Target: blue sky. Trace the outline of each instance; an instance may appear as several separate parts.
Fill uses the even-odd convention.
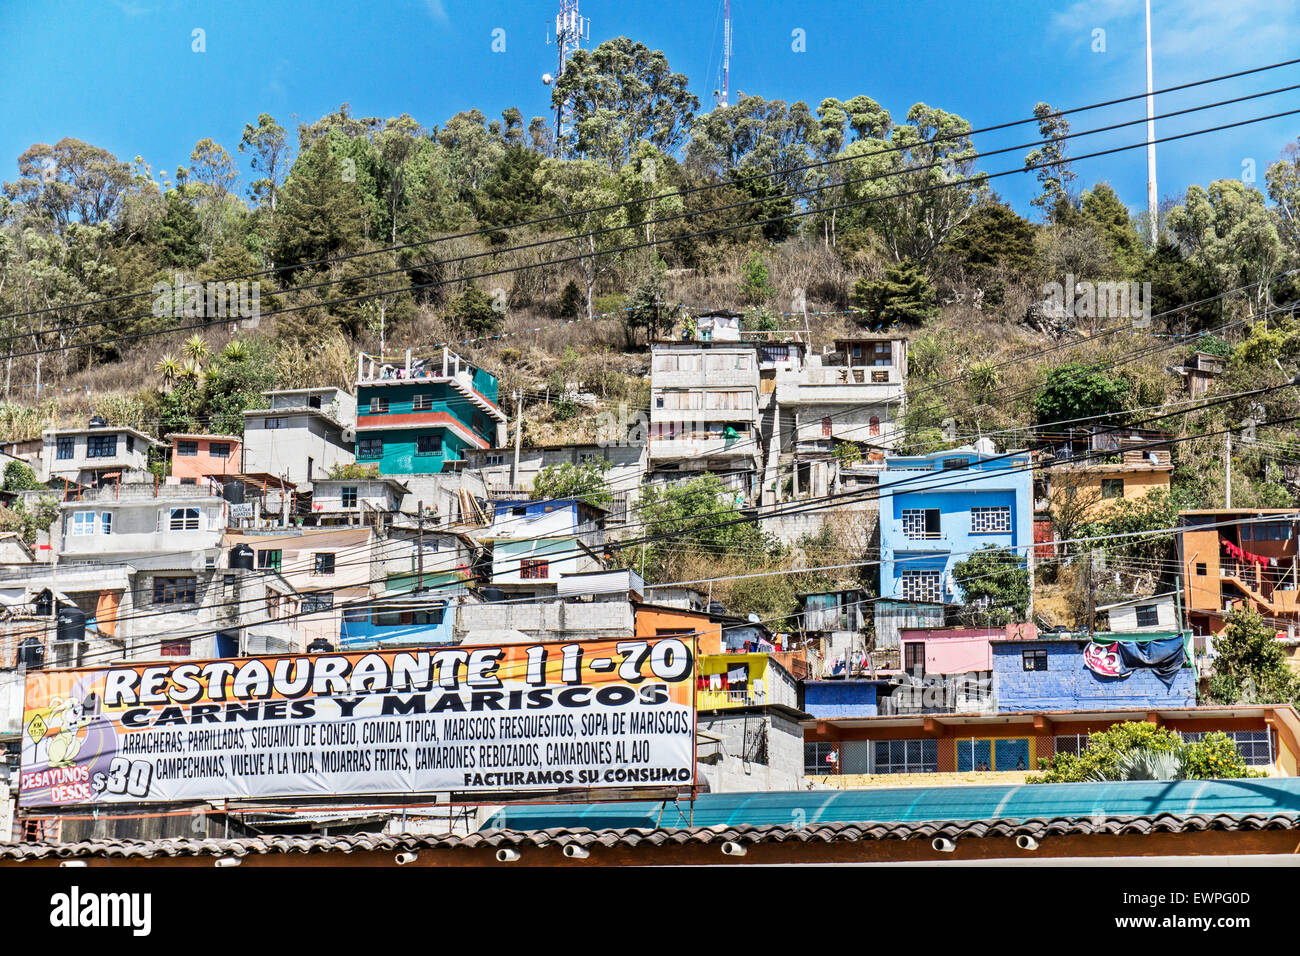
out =
[[[0,179],[14,178],[16,156],[33,143],[76,137],[172,172],[200,138],[212,136],[234,153],[244,124],[269,111],[283,124],[310,121],[348,101],[355,115],[411,115],[426,125],[439,124],[458,110],[476,107],[493,116],[512,104],[529,116],[547,112],[548,93],[539,76],[554,69],[555,50],[543,42],[555,2],[266,0],[6,0],[0,7],[0,87],[5,105],[0,132]],[[732,90],[816,104],[828,96],[870,95],[899,118],[918,100],[959,114],[978,127],[1026,117],[1040,99],[1065,108],[1139,92],[1145,87],[1143,0],[859,0],[851,3],[733,0]],[[1295,0],[1153,0],[1156,88],[1300,56]],[[704,110],[712,105],[721,47],[721,0],[583,0],[594,43],[622,33],[665,52],[673,68],[688,75]],[[1189,183],[1243,176],[1243,165],[1253,159],[1261,188],[1265,169],[1300,132],[1300,115],[1159,146],[1159,193],[1182,193]],[[1083,185],[1105,178],[1135,210],[1145,203],[1145,152],[1134,151],[1076,165]],[[1300,65],[1157,99],[1157,113],[1300,82]],[[1300,107],[1300,90],[1158,123],[1158,136]],[[1136,102],[1071,117],[1075,130],[1143,116],[1144,104]],[[1143,125],[1074,141],[1074,154],[1143,140]],[[1028,175],[996,179],[994,187],[1024,213],[1036,189]],[[976,137],[977,149],[993,149],[1033,139],[1030,126]],[[1020,166],[1024,149],[986,161],[988,172]],[[192,30],[205,30],[206,52],[192,53]],[[505,53],[492,53],[492,33],[505,30]],[[804,31],[806,52],[792,50],[794,30]]]

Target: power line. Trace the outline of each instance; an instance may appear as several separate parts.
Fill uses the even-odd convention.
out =
[[[659,239],[653,239],[608,249],[585,252],[537,264],[514,266],[446,279],[439,279],[340,298],[333,298],[263,311],[258,317],[287,314],[414,292],[419,290],[587,260],[612,256],[635,250],[749,229],[782,221],[883,202],[950,188],[969,188],[1003,176],[1020,174],[1037,166],[1028,166],[938,183],[886,196],[872,197],[812,209],[798,210],[762,219]],[[214,322],[208,320],[165,329],[131,333],[64,346],[9,353],[7,359],[28,357],[182,332],[210,328]],[[1230,129],[1300,113],[1300,108],[1154,139],[1155,143],[1168,142]],[[1151,145],[1145,141],[1072,157],[1072,162],[1101,157]],[[330,280],[319,285],[353,283],[394,271],[409,272],[409,268]],[[569,243],[595,233],[542,241],[534,245],[552,245]],[[84,324],[97,325],[154,317],[150,313]],[[739,205],[770,203],[774,197],[762,197]],[[886,175],[908,176],[912,170],[903,170]],[[701,210],[688,214],[693,216],[712,211]],[[28,333],[9,337],[13,339],[28,337]]]
[[[751,174],[718,183],[704,184],[655,195],[644,199],[606,204],[500,226],[487,227],[440,237],[336,256],[327,257],[211,280],[215,282],[229,282],[319,265],[343,262],[355,258],[394,252],[452,240],[492,234],[620,208],[630,204],[650,203],[703,191],[738,185],[854,160],[861,157],[841,157]],[[1053,112],[1051,119],[1132,101],[1273,70],[1300,63],[1300,57],[1267,65],[1158,89]],[[19,317],[145,297],[154,293],[144,291],[1,315],[0,319]],[[979,134],[1007,129],[1040,121],[1037,115],[970,130],[939,135],[928,141],[926,145],[950,141],[960,141]],[[913,144],[883,147],[872,155],[882,155],[914,149]],[[1042,143],[1054,142],[1067,136],[1046,138]]]

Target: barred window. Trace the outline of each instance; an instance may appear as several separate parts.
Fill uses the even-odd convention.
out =
[[[930,602],[937,603],[942,601],[941,589],[941,573],[937,571],[904,571],[901,576],[901,596],[903,600]]]
[[[1235,731],[1224,731],[1225,735],[1234,742],[1242,756],[1245,763],[1250,766],[1267,766],[1273,764],[1273,750],[1270,730]],[[1186,743],[1198,742],[1206,736],[1206,732],[1185,732],[1180,735]]]
[[[311,592],[303,595],[301,606],[301,612],[305,614],[331,610],[333,606],[333,600],[334,596],[332,592]]]
[[[200,514],[198,508],[177,508],[170,511],[169,530],[198,530],[200,526]]]
[[[904,535],[910,539],[936,539],[941,535],[940,514],[939,509],[904,509],[902,513],[902,522]]]
[[[836,744],[832,742],[813,742],[804,744],[804,774],[809,775],[828,775],[833,773],[834,768]]]
[[[1011,508],[1006,505],[996,507],[976,507],[971,509],[971,533],[1002,533],[1011,531]]]
[[[937,772],[937,741],[932,739],[918,739],[914,740],[874,741],[874,763],[873,772],[878,773],[914,773]]]

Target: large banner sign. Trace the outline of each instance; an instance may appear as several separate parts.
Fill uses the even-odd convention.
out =
[[[25,690],[19,804],[27,808],[82,804],[458,792],[474,794],[591,788],[687,788],[694,784],[695,649],[679,638],[501,645],[119,665],[105,668],[29,671]]]

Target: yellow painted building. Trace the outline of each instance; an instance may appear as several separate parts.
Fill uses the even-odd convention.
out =
[[[698,663],[697,709],[705,710],[778,704],[796,708],[798,704],[797,683],[788,670],[767,653],[701,654]]]
[[[1139,499],[1155,491],[1169,491],[1172,466],[1165,454],[1165,462],[1126,460],[1114,463],[1096,463],[1057,466],[1043,470],[1048,480],[1048,505],[1054,517],[1063,509],[1074,508],[1077,518],[1084,520],[1101,520],[1119,501]]]

